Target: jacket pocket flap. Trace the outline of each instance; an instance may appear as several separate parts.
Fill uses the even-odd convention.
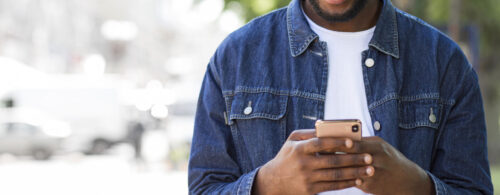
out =
[[[269,93],[236,93],[233,98],[230,104],[231,106],[229,116],[229,120],[240,119],[246,119],[261,118],[273,120],[278,120],[282,118],[285,114],[287,105],[288,97],[287,95],[276,95]]]
[[[438,99],[421,99],[423,100],[411,101],[400,101],[398,111],[399,109],[399,127],[405,129],[410,129],[420,127],[428,127],[438,129],[441,122],[442,103],[441,105]]]

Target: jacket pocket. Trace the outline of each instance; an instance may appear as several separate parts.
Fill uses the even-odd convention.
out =
[[[284,117],[286,113],[286,109],[287,105],[288,97],[287,95],[277,95],[269,93],[237,93],[235,95],[230,103],[231,107],[230,109],[229,116],[230,121],[241,119],[243,120],[254,119],[260,119],[278,120]]]
[[[399,115],[399,127],[405,129],[411,129],[421,127],[427,127],[435,129],[438,129],[441,122],[442,105],[438,99],[419,99],[421,100],[409,101],[399,101],[398,109]]]

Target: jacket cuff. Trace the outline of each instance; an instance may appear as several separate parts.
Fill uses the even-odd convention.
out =
[[[443,182],[438,178],[428,171],[426,171],[429,176],[431,179],[433,183],[436,195],[444,195],[448,194],[446,187],[446,184]]]
[[[260,167],[257,168],[250,172],[245,175],[244,176],[241,181],[238,187],[237,194],[240,195],[251,195],[252,193],[252,189],[255,178],[257,174],[258,170],[260,170]]]

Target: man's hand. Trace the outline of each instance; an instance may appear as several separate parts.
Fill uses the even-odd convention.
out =
[[[363,180],[362,184],[357,186],[360,189],[368,193],[377,194],[435,194],[432,182],[426,172],[416,164],[406,158],[403,154],[379,137],[367,137],[358,142],[354,141],[354,146],[350,149],[344,151],[348,153],[370,153],[373,157],[373,165],[375,169],[375,174],[371,177],[361,179]]]
[[[261,167],[257,174],[253,189],[253,194],[313,194],[321,192],[352,187],[356,185],[370,187],[374,181],[369,179],[374,174],[375,170],[372,165],[372,156],[366,153],[344,154],[339,155],[331,154],[317,154],[320,153],[333,153],[337,151],[362,150],[362,147],[354,148],[354,142],[347,138],[316,138],[314,130],[295,130],[290,136],[276,156],[276,157]],[[370,181],[369,185],[363,185],[362,180]]]

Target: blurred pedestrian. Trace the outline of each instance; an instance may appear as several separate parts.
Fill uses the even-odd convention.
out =
[[[128,139],[132,145],[134,149],[134,156],[136,160],[141,160],[143,159],[141,149],[142,151],[142,139],[145,131],[145,127],[144,126],[141,122],[137,121],[133,121],[135,122],[131,122],[128,126],[129,127],[128,134]]]

